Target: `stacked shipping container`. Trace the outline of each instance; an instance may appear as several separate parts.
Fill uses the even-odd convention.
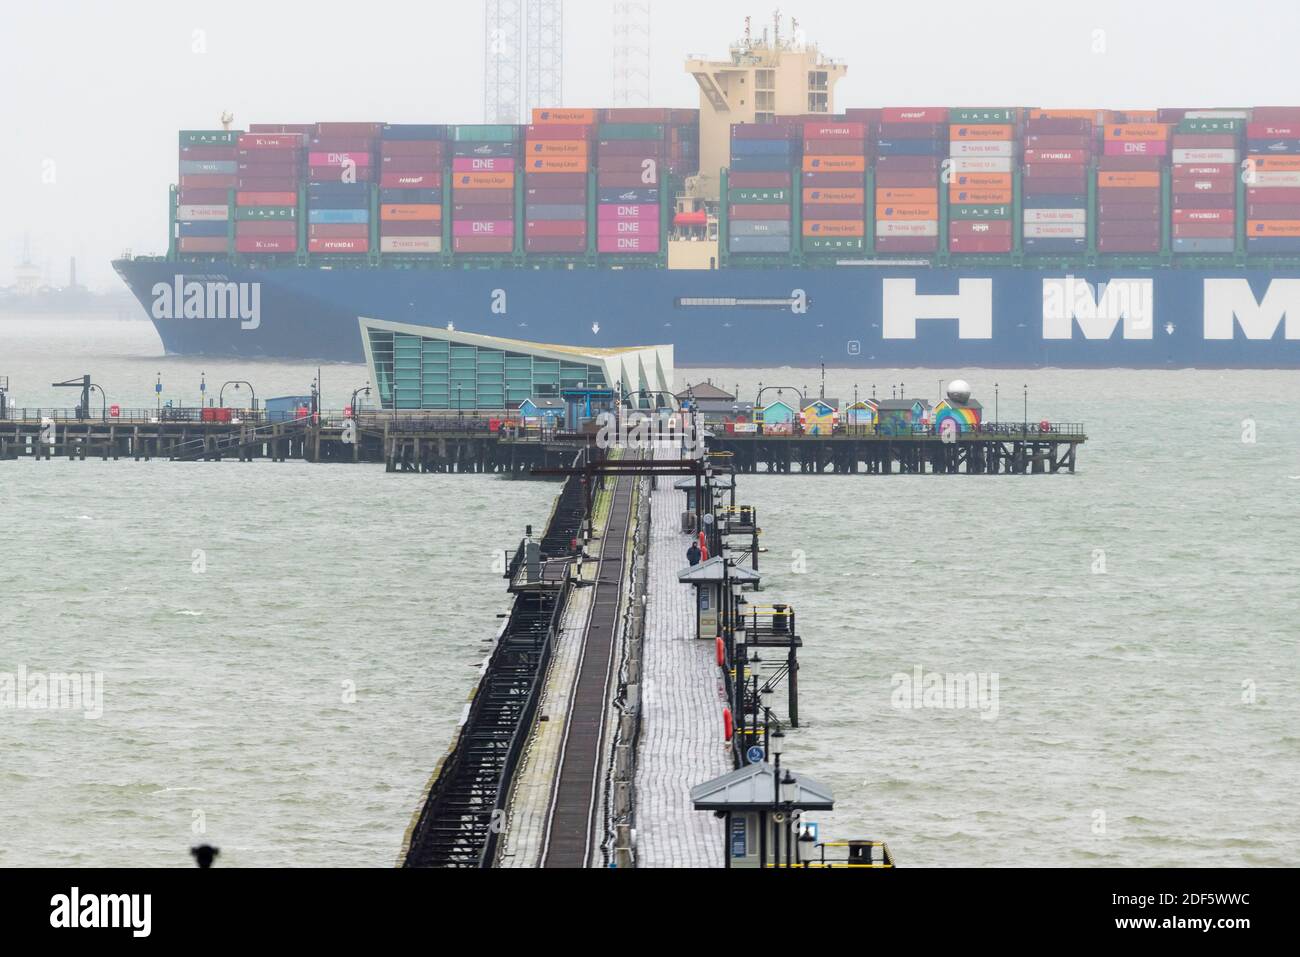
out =
[[[236,189],[238,177],[238,132],[189,130],[179,133],[179,151],[176,237],[178,251],[189,254],[219,254],[228,252],[229,223],[233,212],[230,202],[231,192]]]
[[[869,160],[866,143],[869,124],[829,119],[804,123],[803,130],[802,190],[802,247],[805,252],[816,253],[863,250],[865,246],[866,224],[866,172]]]
[[[935,253],[938,249],[940,167],[947,150],[947,126],[949,112],[947,108],[891,108],[883,110],[876,145],[876,251],[883,253]],[[952,166],[954,171],[983,172],[990,170],[990,159],[972,157]]]
[[[280,130],[275,132],[250,131],[238,137],[238,180],[236,198],[236,215],[235,246],[237,252],[249,254],[285,254],[298,252],[299,241],[298,202],[307,136],[299,130]]]
[[[509,254],[515,249],[515,193],[519,127],[504,125],[475,125],[455,127],[452,158],[453,200],[452,228],[454,252],[465,254]]]
[[[1049,111],[1034,110],[1024,122],[1022,182],[1023,230],[1022,248],[1027,255],[1077,255],[1086,252],[1089,211],[1087,182],[1094,160],[1094,114],[1090,111]]]
[[[1172,185],[1171,224],[1172,248],[1175,253],[1227,254],[1235,251],[1237,230],[1236,201],[1240,139],[1243,123],[1235,117],[1183,117],[1178,119],[1172,139]]]
[[[369,252],[371,247],[371,184],[376,182],[375,145],[382,129],[382,123],[329,122],[317,124],[315,135],[308,141],[308,221],[307,225],[308,251],[314,254],[356,254]]]
[[[670,110],[606,110],[597,130],[597,251],[604,255],[642,255],[659,253],[662,247],[660,198],[668,159],[666,124]]]
[[[525,251],[530,253],[579,254],[587,251],[589,242],[587,218],[594,118],[591,110],[539,110],[533,112],[534,123],[527,128],[525,142]]]
[[[1147,117],[1129,113],[1122,122],[1109,123],[1104,130],[1103,151],[1097,175],[1097,251],[1102,254],[1156,254],[1162,250],[1162,175],[1169,157],[1169,125],[1149,121]]]
[[[442,231],[447,128],[439,125],[389,125],[382,128],[379,153],[379,224],[380,252],[385,253],[424,256],[440,253],[443,249]]]
[[[1008,108],[954,109],[949,118],[949,156],[950,160],[948,249],[952,253],[1005,254],[1011,251],[1013,241],[1009,211],[1013,202],[1016,110]]]
[[[1248,160],[1247,173],[1247,253],[1263,254],[1300,252],[1300,108],[1257,108],[1246,131]]]
[[[731,254],[789,254],[792,250],[793,170],[798,160],[799,150],[796,138],[801,133],[801,127],[788,123],[736,124],[731,127],[731,163],[728,182],[727,238],[728,249]]]

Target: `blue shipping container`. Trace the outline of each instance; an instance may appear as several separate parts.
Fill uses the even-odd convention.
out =
[[[732,140],[731,145],[731,156],[789,156],[793,154],[796,145],[791,140]]]
[[[881,155],[908,155],[931,156],[946,155],[947,147],[942,141],[934,140],[881,140],[876,141],[877,152]]]
[[[178,236],[183,238],[204,237],[224,237],[228,235],[228,223],[224,221],[206,222],[178,222]]]
[[[449,139],[449,127],[445,125],[429,124],[386,124],[381,133],[381,138],[387,140],[416,141],[437,141]]]
[[[364,224],[369,222],[369,209],[308,209],[308,221],[312,224]]]

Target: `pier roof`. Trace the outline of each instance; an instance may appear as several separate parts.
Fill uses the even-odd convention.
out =
[[[697,811],[738,811],[771,808],[774,804],[774,782],[775,766],[765,762],[748,765],[716,779],[691,788],[691,801]],[[795,780],[797,789],[793,807],[803,810],[832,810],[834,806],[833,794],[829,788],[800,774],[789,772]]]
[[[723,557],[716,556],[680,572],[677,577],[680,583],[697,584],[705,582],[719,582],[723,580]],[[727,580],[736,584],[758,583],[761,576],[750,568],[742,566],[732,566],[727,571]]]

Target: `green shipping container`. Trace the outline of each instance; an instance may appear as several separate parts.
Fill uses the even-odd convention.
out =
[[[805,237],[802,241],[802,247],[804,251],[813,252],[833,252],[862,251],[866,248],[865,239],[848,237],[832,238],[813,238]]]
[[[955,124],[1006,124],[1015,122],[1015,108],[963,108],[950,110],[949,122]]]
[[[734,189],[729,191],[728,198],[731,203],[744,204],[769,204],[774,205],[791,203],[791,194],[789,190],[783,189]]]
[[[994,220],[1011,218],[1011,207],[1006,205],[969,205],[959,204],[949,206],[950,218],[956,220]]]
[[[463,125],[454,127],[453,134],[453,140],[467,142],[514,142],[518,137],[518,127],[509,125]]]
[[[660,124],[599,124],[597,130],[597,140],[660,140],[664,138],[666,128]]]
[[[236,220],[287,220],[291,221],[297,219],[297,208],[290,206],[285,207],[236,207]]]
[[[243,131],[233,130],[182,130],[179,134],[179,141],[181,146],[215,146],[236,145],[239,137]]]
[[[1199,119],[1193,118],[1179,121],[1176,132],[1192,134],[1237,133],[1241,131],[1244,125],[1242,120],[1226,118],[1209,118]]]

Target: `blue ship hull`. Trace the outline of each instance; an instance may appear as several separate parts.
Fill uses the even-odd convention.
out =
[[[595,347],[673,344],[676,365],[757,368],[787,366],[966,368],[1300,368],[1300,270],[1090,269],[1074,272],[1007,267],[972,268],[878,265],[815,269],[744,269],[697,271],[649,269],[424,269],[298,266],[259,268],[151,260],[121,260],[113,265],[154,320],[168,354],[363,361],[358,316],[545,343]]]

